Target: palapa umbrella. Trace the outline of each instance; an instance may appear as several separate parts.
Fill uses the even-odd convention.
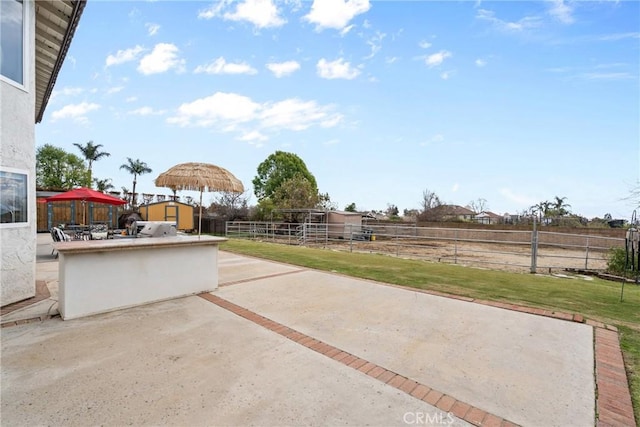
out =
[[[160,174],[155,180],[155,185],[159,187],[167,187],[174,191],[181,190],[200,191],[199,236],[201,232],[202,208],[202,194],[204,191],[213,192],[219,191],[239,193],[245,192],[242,182],[227,170],[216,165],[205,163],[190,162],[179,164]]]

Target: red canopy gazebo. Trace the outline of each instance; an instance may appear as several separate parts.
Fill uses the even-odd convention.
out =
[[[69,190],[69,191],[46,198],[39,199],[39,201],[43,203],[69,201],[80,201],[83,203],[90,202],[114,205],[123,205],[127,203],[126,201],[92,189],[83,187]],[[85,221],[85,211],[83,208],[83,224]]]

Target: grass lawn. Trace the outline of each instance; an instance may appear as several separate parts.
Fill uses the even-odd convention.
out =
[[[633,285],[625,285],[624,301],[620,302],[621,284],[594,278],[590,280],[561,278],[549,276],[507,272],[397,258],[384,255],[341,252],[236,239],[231,239],[221,245],[221,250],[322,270],[388,283],[443,292],[480,299],[506,302],[570,313],[579,313],[590,319],[599,321],[619,327],[622,350],[628,375],[636,420],[640,420],[640,287]]]

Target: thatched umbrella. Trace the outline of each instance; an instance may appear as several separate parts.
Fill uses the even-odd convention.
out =
[[[159,187],[168,187],[174,191],[183,190],[200,191],[199,236],[201,232],[202,206],[202,194],[204,191],[213,192],[219,191],[239,193],[245,192],[242,182],[226,169],[212,164],[202,163],[190,162],[176,165],[159,175],[155,180],[155,185]]]

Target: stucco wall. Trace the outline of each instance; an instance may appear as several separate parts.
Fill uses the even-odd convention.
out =
[[[15,226],[0,225],[1,274],[0,279],[1,288],[0,301],[1,306],[35,296],[36,222],[35,197],[35,60],[34,56],[35,30],[35,11],[33,2],[25,2],[28,12],[29,37],[27,50],[29,63],[26,90],[0,80],[0,165],[5,168],[25,170],[29,173],[28,194],[28,224]]]

